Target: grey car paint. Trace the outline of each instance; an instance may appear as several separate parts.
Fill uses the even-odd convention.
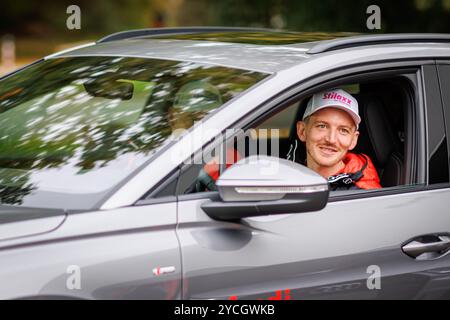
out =
[[[209,199],[184,200],[141,206],[132,205],[180,164],[171,161],[173,154],[180,155],[180,162],[196,151],[195,147],[185,148],[186,141],[195,136],[203,146],[215,135],[202,136],[199,132],[214,129],[219,132],[229,127],[244,115],[254,112],[270,98],[301,82],[321,74],[344,67],[375,62],[405,59],[431,59],[448,57],[449,44],[380,45],[348,49],[312,56],[304,54],[309,45],[278,49],[280,54],[271,59],[274,49],[256,49],[251,46],[235,45],[245,49],[237,60],[232,49],[228,55],[224,46],[190,43],[190,60],[273,72],[273,76],[226,105],[187,135],[167,148],[106,201],[100,211],[27,221],[28,225],[5,224],[4,230],[27,230],[10,237],[6,231],[0,242],[0,299],[31,297],[115,298],[184,299],[227,299],[231,296],[242,298],[270,297],[280,290],[289,290],[293,298],[448,298],[449,287],[450,259],[448,255],[432,261],[416,261],[402,253],[401,244],[422,234],[449,233],[450,227],[447,213],[449,189],[414,192],[392,195],[383,195],[354,200],[331,202],[322,211],[271,217],[249,218],[240,223],[212,221],[199,206]],[[108,47],[115,52],[106,52],[107,44],[94,45],[50,57],[106,54],[181,59],[180,53],[168,49],[175,41],[163,42],[159,53],[145,49],[148,42],[134,41],[131,48],[125,49],[130,42],[122,41]],[[366,289],[367,265],[380,265],[383,279],[381,291]],[[67,289],[68,269],[72,264],[81,267],[81,290]],[[153,269],[167,267],[170,273],[155,276]],[[255,60],[255,53],[274,62],[265,64]],[[221,60],[215,60],[214,55],[222,51]]]
[[[314,190],[328,191],[328,186],[327,181],[322,177],[307,167],[298,164],[288,160],[260,155],[261,156],[251,156],[239,161],[221,175],[219,180],[216,183],[220,196],[223,201],[257,201],[280,200],[289,192],[289,194],[304,193],[310,193]],[[258,190],[252,191],[247,188],[248,187],[258,186]],[[290,187],[297,190],[283,191],[282,189]],[[238,188],[245,188],[249,191],[244,192],[240,192]],[[258,177],[258,179],[253,178]]]
[[[182,255],[184,270],[184,299],[228,299],[236,295],[240,299],[253,299],[275,297],[277,292],[289,290],[291,299],[411,299],[432,297],[448,299],[450,290],[450,255],[431,261],[417,261],[405,255],[402,251],[401,244],[417,235],[432,233],[449,233],[450,227],[446,203],[442,201],[437,203],[436,199],[445,199],[450,196],[450,190],[425,191],[329,203],[324,209],[318,212],[304,213],[281,216],[248,218],[239,223],[219,223],[210,219],[199,207],[205,200],[180,201],[178,205],[179,215],[178,233],[183,246]],[[369,277],[368,266],[377,265],[381,271],[381,290],[369,290],[367,283]],[[433,286],[423,290],[430,282],[445,279],[439,289]],[[433,208],[425,213],[421,208]]]
[[[303,59],[309,58],[305,53],[308,49],[301,47],[297,48],[295,47],[261,46],[255,45],[184,40],[129,39],[120,41],[101,43],[95,46],[89,46],[67,53],[68,56],[83,56],[87,55],[112,56],[118,55],[122,56],[147,57],[157,58],[168,60],[197,62],[230,67],[239,68],[271,73],[286,69],[296,64]]]
[[[175,233],[176,219],[176,203],[159,204],[112,210],[70,215],[62,226],[51,233],[27,238],[0,241],[0,277],[2,285],[0,287],[0,299],[11,299],[41,297],[66,297],[84,299],[179,299],[181,295],[181,264],[179,244]],[[80,288],[70,286],[71,278],[79,276]],[[156,274],[157,268],[169,268],[171,272]],[[70,266],[77,266],[80,272],[75,274]]]
[[[60,216],[46,217],[27,218],[21,221],[15,222],[4,223],[0,224],[0,241],[13,239],[48,233],[58,228],[65,221],[66,215],[64,214]]]
[[[17,207],[6,205],[0,205],[0,241],[5,240],[46,233],[56,229],[65,221],[67,214],[64,209],[42,209]]]

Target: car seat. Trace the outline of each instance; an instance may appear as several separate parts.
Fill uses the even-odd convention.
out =
[[[382,187],[389,187],[404,184],[404,161],[402,143],[399,136],[394,129],[389,119],[386,107],[384,103],[379,96],[372,94],[361,94],[356,97],[359,103],[359,111],[362,121],[359,128],[360,134],[358,144],[354,151],[367,154],[372,160],[377,169],[380,179]]]

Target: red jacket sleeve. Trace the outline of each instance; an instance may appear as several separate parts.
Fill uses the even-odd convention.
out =
[[[219,178],[220,172],[220,167],[216,157],[214,158],[204,166],[204,170],[215,182]],[[227,150],[226,159],[226,168],[228,168],[241,159],[241,157],[238,151],[234,149],[229,149]]]

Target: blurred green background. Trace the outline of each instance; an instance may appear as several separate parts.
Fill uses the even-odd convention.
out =
[[[94,41],[108,34],[129,29],[159,27],[192,26],[239,26],[264,27],[297,31],[382,33],[403,32],[435,32],[446,33],[450,31],[450,0],[276,0],[94,0],[42,0],[38,1],[24,0],[2,0],[0,12],[0,38],[13,37],[15,46],[15,64],[0,67],[0,73],[4,73],[24,64],[56,51],[79,44]],[[68,5],[78,5],[81,10],[81,30],[68,30],[65,23],[69,16],[66,12]],[[369,16],[366,12],[367,7],[374,4],[381,8],[381,30],[367,30],[366,21]]]

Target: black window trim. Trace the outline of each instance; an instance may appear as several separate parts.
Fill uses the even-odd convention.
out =
[[[440,66],[443,65],[450,65],[450,59],[437,59],[436,62],[436,71],[439,83],[439,85],[441,101],[442,112],[444,117],[444,123],[445,131],[447,139],[447,148],[449,159],[448,158],[449,174],[450,172],[450,99],[447,101],[445,99],[443,91],[443,85],[440,72],[441,72],[441,70]],[[446,105],[446,101],[448,104],[449,105]],[[446,110],[447,107],[447,112]]]
[[[426,115],[426,148],[427,174],[426,178],[427,186],[432,186],[430,179],[430,174],[431,148],[434,146],[430,146],[429,142],[433,134],[436,133],[439,127],[443,127],[443,135],[442,140],[447,138],[447,156],[449,143],[448,138],[448,134],[444,117],[443,98],[441,88],[441,82],[439,75],[437,64],[433,66],[422,66],[422,85],[424,92],[423,96],[424,98],[424,104]],[[437,184],[442,186],[447,185],[450,187],[450,179],[448,182]],[[426,92],[428,88],[431,92]],[[447,167],[449,164],[447,158]],[[424,69],[428,67],[428,71]],[[446,177],[449,179],[450,175]],[[434,79],[430,79],[431,76]]]

